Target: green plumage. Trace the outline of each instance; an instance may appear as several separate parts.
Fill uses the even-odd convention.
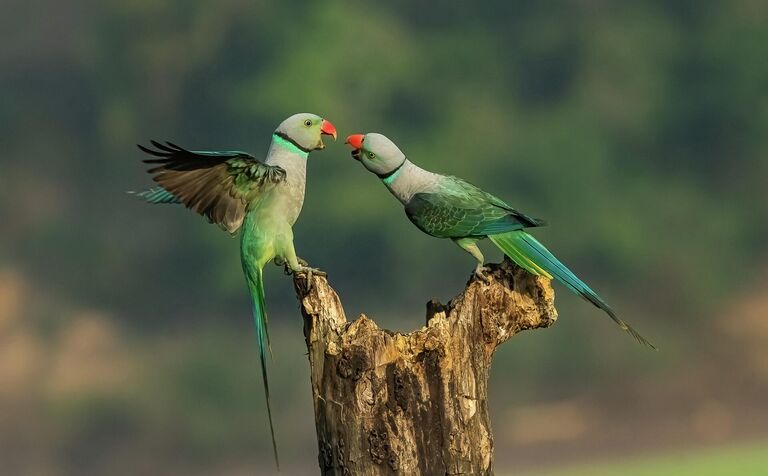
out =
[[[437,174],[421,168],[410,161],[394,142],[380,133],[370,132],[366,134],[352,134],[347,139],[347,143],[353,147],[352,157],[380,179],[392,194],[403,204],[408,218],[420,229],[431,236],[450,239],[477,260],[474,275],[482,281],[488,281],[483,254],[476,242],[488,238],[510,258],[530,273],[556,279],[604,311],[623,329],[647,346],[654,347],[617,316],[602,299],[558,260],[541,244],[522,230],[545,225],[544,221],[519,212],[500,199],[459,178]]]
[[[618,317],[599,295],[583,282],[540,243],[523,229],[546,225],[543,220],[530,217],[512,208],[502,200],[458,178],[447,176],[442,178],[433,191],[415,194],[405,206],[406,215],[421,230],[436,237],[453,239],[457,244],[477,258],[482,266],[482,254],[476,246],[476,241],[487,237],[512,260],[530,273],[556,279],[572,291],[604,311],[623,329],[644,345],[655,349],[655,347],[630,326]]]
[[[571,271],[540,243],[532,236],[524,231],[520,230],[500,234],[488,235],[489,239],[516,263],[534,275],[542,275],[550,279],[555,278],[571,290],[604,311],[623,329],[644,345],[655,349],[654,345],[649,342],[630,326],[618,317],[605,301]]]
[[[433,236],[444,238],[480,237],[495,233],[499,233],[544,225],[545,221],[525,215],[514,209],[501,200],[469,183],[454,177],[444,177],[439,193],[417,193],[405,206],[406,214],[413,223],[423,231]]]
[[[252,302],[252,309],[263,380],[267,410],[275,460],[279,469],[279,461],[271,410],[267,365],[267,352],[271,352],[269,340],[262,272],[263,265],[274,256],[274,248],[268,240],[271,229],[267,226],[259,228],[256,223],[255,213],[260,212],[263,217],[265,212],[253,206],[277,184],[285,180],[287,174],[281,167],[268,165],[243,152],[232,151],[224,152],[190,151],[171,143],[162,144],[152,141],[157,150],[138,146],[141,150],[158,158],[143,161],[156,166],[148,171],[160,186],[135,194],[150,203],[180,203],[206,217],[211,222],[232,234],[243,228],[241,236],[241,261]]]
[[[233,234],[240,228],[247,212],[249,204],[259,197],[266,186],[284,181],[286,173],[282,168],[265,164],[247,153],[236,151],[215,152],[207,151],[191,151],[170,143],[162,144],[152,141],[157,151],[140,146],[141,150],[158,158],[143,161],[156,166],[148,170],[160,187],[137,194],[151,203],[175,203],[170,201],[159,201],[151,199],[167,198],[160,190],[164,190],[178,202],[206,217],[210,222]]]
[[[279,459],[272,416],[267,365],[267,350],[271,354],[271,347],[268,330],[268,323],[262,273],[262,265],[247,259],[243,253],[241,260],[252,302],[252,311],[255,328],[265,394],[265,398],[275,461],[279,469]],[[242,237],[243,249],[247,249],[248,235],[244,233]]]
[[[266,161],[260,161],[248,153],[237,151],[192,151],[168,142],[162,144],[151,140],[153,148],[138,146],[143,151],[155,158],[143,161],[155,166],[148,171],[159,186],[136,195],[151,203],[180,203],[232,234],[241,231],[241,261],[252,302],[252,312],[254,321],[275,462],[279,471],[279,459],[272,416],[267,366],[267,353],[271,355],[262,271],[267,262],[279,258],[292,273],[307,273],[307,282],[312,283],[312,273],[322,274],[298,258],[293,241],[293,227],[302,209],[306,182],[306,164],[310,152],[325,148],[321,136],[326,135],[336,138],[336,129],[330,122],[315,114],[299,113],[286,118],[273,133]]]

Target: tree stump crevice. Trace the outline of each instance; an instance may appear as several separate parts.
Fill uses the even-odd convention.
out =
[[[419,475],[492,474],[493,443],[488,411],[487,386],[494,349],[520,331],[550,326],[557,319],[552,288],[546,278],[532,276],[509,261],[491,266],[488,284],[472,278],[461,293],[445,305],[433,300],[427,303],[427,321],[424,327],[408,333],[394,332],[379,328],[373,320],[362,314],[352,322],[347,321],[341,301],[324,277],[315,276],[308,291],[305,275],[296,276],[294,282],[304,321],[319,450],[319,464],[323,475],[385,475],[398,474]]]

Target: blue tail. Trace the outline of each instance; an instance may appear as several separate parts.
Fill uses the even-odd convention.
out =
[[[244,261],[243,266],[252,300],[252,308],[257,337],[266,402],[274,455],[277,468],[279,471],[279,459],[272,417],[267,368],[267,352],[271,353],[271,349],[268,332],[268,325],[262,275],[262,268],[258,265],[249,264]]]
[[[542,275],[551,279],[554,278],[571,290],[604,311],[624,330],[641,343],[651,348],[656,349],[654,345],[649,342],[630,326],[618,317],[602,298],[577,277],[562,263],[540,243],[532,236],[522,230],[487,236],[487,237],[511,259],[520,266],[535,275]]]

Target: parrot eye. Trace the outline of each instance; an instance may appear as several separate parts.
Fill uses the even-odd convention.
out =
[[[308,119],[304,121],[304,125],[308,127],[311,126],[312,123],[311,120]]]
[[[370,159],[374,159],[376,156],[377,155],[372,152],[369,152],[368,154]]]

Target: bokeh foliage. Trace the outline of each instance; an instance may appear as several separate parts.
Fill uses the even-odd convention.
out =
[[[379,130],[394,139],[412,160],[430,169],[462,176],[551,224],[535,233],[631,322],[669,352],[663,360],[642,353],[593,308],[557,289],[561,322],[548,332],[523,337],[498,355],[495,386],[500,396],[512,388],[502,374],[517,374],[514,400],[579,391],[588,384],[627,379],[627,367],[643,375],[696,358],[695,338],[736,291],[749,283],[766,260],[768,148],[768,64],[766,57],[768,5],[750,0],[484,2],[471,5],[459,1],[321,2],[242,0],[60,2],[11,0],[1,7],[0,80],[4,98],[0,103],[0,217],[0,263],[33,283],[36,306],[30,318],[45,335],[67,327],[70,309],[96,309],[136,343],[176,332],[193,333],[196,344],[180,352],[191,362],[155,372],[175,378],[153,387],[176,412],[202,415],[185,423],[206,429],[178,433],[234,442],[240,434],[206,418],[206,405],[236,413],[261,406],[251,348],[230,367],[213,344],[232,345],[232,329],[249,332],[248,310],[235,241],[180,208],[143,206],[123,192],[149,185],[133,143],[162,138],[195,148],[248,150],[263,155],[273,127],[291,112],[312,111],[333,120],[341,134]],[[339,142],[310,157],[307,203],[296,229],[297,250],[306,260],[328,271],[350,312],[367,311],[388,326],[407,330],[422,324],[422,304],[433,295],[447,301],[467,280],[473,261],[452,245],[420,235],[374,177],[364,172]],[[300,368],[300,327],[289,281],[276,268],[268,273],[267,289],[273,325],[278,335],[276,377],[285,390],[305,391],[304,382],[292,382],[280,367]],[[97,413],[155,435],[167,426],[145,413],[156,407],[147,401],[130,417],[131,406],[105,402]],[[82,423],[77,407],[64,405],[55,414]],[[236,375],[252,381],[244,388],[231,386]],[[174,400],[180,395],[197,395],[192,403]],[[283,355],[282,345],[294,349],[296,355]]]

